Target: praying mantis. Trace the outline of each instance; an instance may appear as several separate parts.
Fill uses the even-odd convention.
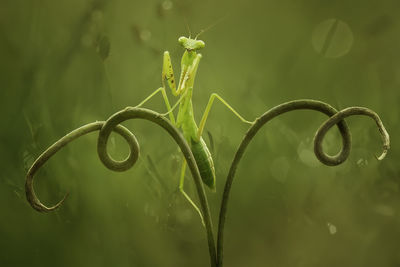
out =
[[[198,35],[193,39],[190,37],[179,37],[178,42],[185,49],[181,61],[181,71],[178,86],[176,83],[169,52],[165,51],[163,55],[162,76],[162,86],[156,90],[135,107],[140,107],[158,93],[161,92],[163,98],[168,112],[161,115],[166,116],[168,115],[172,124],[182,131],[184,137],[190,146],[195,160],[198,166],[203,183],[209,187],[214,193],[216,186],[216,178],[214,165],[211,154],[202,136],[206,121],[215,99],[219,100],[243,122],[251,125],[255,122],[246,120],[221,97],[217,93],[212,93],[210,97],[198,127],[194,118],[192,99],[193,88],[195,78],[199,64],[202,55],[196,51],[205,47],[205,43],[201,40],[197,39]],[[184,190],[184,180],[186,168],[186,162],[183,157],[179,183],[179,190],[194,208],[199,215],[204,226],[203,216],[200,210],[189,196]],[[179,97],[178,101],[171,108],[166,92],[166,82],[174,97]],[[176,120],[172,111],[179,105],[179,109]]]

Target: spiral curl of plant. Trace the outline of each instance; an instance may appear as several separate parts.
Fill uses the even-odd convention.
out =
[[[289,111],[305,109],[318,111],[325,114],[329,117],[320,127],[317,131],[314,138],[314,152],[319,161],[328,166],[335,166],[341,164],[348,158],[351,148],[351,135],[348,127],[344,119],[349,116],[358,115],[368,116],[375,120],[383,141],[383,153],[376,158],[381,161],[385,156],[390,146],[389,136],[379,116],[372,110],[362,107],[350,107],[339,111],[324,102],[306,99],[287,102],[279,105],[269,110],[259,117],[247,131],[238,148],[231,165],[225,184],[222,201],[220,207],[217,242],[215,243],[209,205],[196,161],[188,144],[180,131],[167,119],[163,115],[151,110],[142,108],[128,107],[114,114],[106,121],[100,121],[87,124],[67,134],[52,145],[37,158],[27,173],[25,186],[27,200],[34,209],[40,212],[49,212],[58,208],[65,200],[68,194],[54,206],[48,207],[40,202],[34,191],[33,182],[35,173],[55,154],[63,147],[79,137],[95,131],[99,131],[97,150],[99,158],[106,167],[114,171],[125,171],[131,168],[138,159],[140,148],[134,134],[120,124],[129,119],[144,119],[159,125],[171,135],[180,148],[186,160],[195,183],[203,215],[208,243],[211,267],[223,267],[224,230],[230,193],[237,168],[248,145],[261,128],[272,119]],[[112,131],[116,132],[126,140],[130,149],[128,157],[122,161],[117,161],[111,158],[107,151],[107,143]],[[342,139],[342,148],[336,156],[330,156],[324,152],[322,144],[327,131],[335,125],[338,126]]]

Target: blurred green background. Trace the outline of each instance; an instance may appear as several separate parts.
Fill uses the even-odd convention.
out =
[[[392,138],[392,147],[386,159],[379,163],[373,156],[381,152],[381,139],[373,121],[363,117],[350,117],[348,121],[353,137],[353,149],[348,161],[337,167],[325,167],[314,158],[312,144],[313,134],[326,117],[313,111],[297,111],[279,117],[263,128],[250,145],[239,167],[232,191],[225,233],[225,266],[353,266],[400,266],[400,169],[398,165],[400,150],[398,143],[400,90],[400,5],[398,1],[320,1],[310,0],[186,1],[182,0],[116,1],[49,1],[1,0],[0,5],[0,106],[1,110],[0,153],[1,166],[0,181],[0,266],[210,266],[204,230],[196,213],[177,191],[180,156],[177,147],[163,130],[149,123],[138,121],[124,123],[138,136],[142,151],[140,161],[128,172],[114,173],[106,169],[97,158],[95,133],[81,138],[63,149],[38,172],[35,187],[41,200],[49,205],[57,202],[67,191],[71,193],[65,204],[55,213],[41,214],[33,210],[26,201],[24,190],[25,174],[34,159],[50,145],[68,132],[86,123],[106,119],[115,112],[127,106],[134,106],[161,85],[162,52],[169,49],[177,74],[182,50],[176,41],[179,36],[188,34],[188,26],[194,33],[215,24],[200,37],[206,44],[195,84],[194,101],[195,116],[198,121],[211,93],[216,92],[222,96],[246,118],[253,119],[279,103],[300,98],[312,98],[328,102],[337,108],[366,105],[380,115]],[[225,178],[237,146],[247,128],[220,103],[216,103],[207,122],[205,140],[210,145],[209,134],[213,140],[212,151],[217,171],[217,193],[208,192],[215,227]],[[128,153],[124,140],[112,135],[109,150],[115,158],[123,158]],[[331,153],[336,153],[342,144],[335,128],[327,136],[325,147]],[[159,95],[145,106],[161,112],[166,109]],[[197,201],[191,177],[187,172],[186,191]]]

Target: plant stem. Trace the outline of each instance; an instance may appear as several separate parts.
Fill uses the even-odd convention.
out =
[[[266,112],[260,117],[256,121],[248,130],[238,148],[230,168],[225,185],[219,216],[217,248],[217,267],[223,267],[223,242],[227,209],[230,192],[237,167],[248,145],[259,130],[263,126],[272,119],[284,113],[295,110],[304,109],[317,110],[331,117],[319,128],[314,139],[314,152],[318,159],[324,164],[331,166],[335,166],[341,164],[348,158],[351,147],[351,137],[348,126],[343,118],[353,115],[364,115],[372,117],[376,122],[381,133],[384,144],[384,150],[382,154],[378,159],[383,159],[389,147],[389,137],[378,115],[372,111],[366,108],[356,107],[347,108],[339,112],[329,105],[323,102],[319,101],[304,99],[306,100],[297,100],[284,103],[273,108]],[[337,155],[333,156],[328,155],[323,151],[322,142],[326,132],[336,123],[342,136],[342,149]]]
[[[110,158],[106,150],[108,138],[112,130],[125,120],[132,119],[143,119],[148,120],[157,124],[166,130],[173,138],[180,148],[185,158],[193,177],[197,191],[203,214],[208,242],[211,267],[216,267],[216,251],[214,237],[212,227],[212,221],[208,203],[198,168],[191,150],[182,134],[176,127],[172,125],[170,121],[163,117],[160,114],[148,109],[129,107],[116,113],[109,118],[104,125],[99,134],[98,143],[98,153],[101,160],[108,168],[118,170],[119,163]]]

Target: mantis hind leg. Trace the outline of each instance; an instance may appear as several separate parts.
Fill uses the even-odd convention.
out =
[[[193,207],[196,210],[200,217],[202,222],[203,226],[205,225],[204,221],[203,216],[200,210],[190,197],[187,194],[184,190],[184,180],[186,168],[186,160],[183,160],[180,177],[179,188],[179,190],[187,200]]]

